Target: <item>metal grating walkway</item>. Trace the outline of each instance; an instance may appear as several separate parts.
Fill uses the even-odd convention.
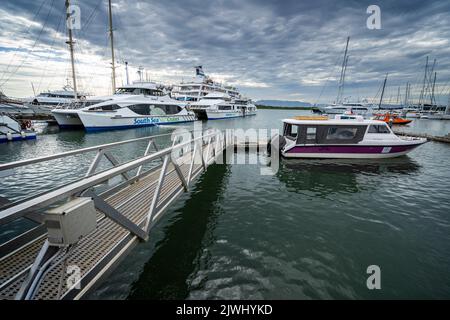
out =
[[[179,144],[150,155],[148,150],[154,141],[150,140],[146,152],[142,158],[123,164],[112,161],[116,165],[111,169],[95,174],[95,167],[100,157],[105,154],[105,146],[95,149],[98,153],[84,180],[96,180],[92,182],[85,181],[84,190],[91,190],[99,181],[92,178],[102,175],[101,181],[117,175],[122,175],[132,169],[138,168],[138,174],[121,187],[115,187],[96,196],[118,211],[124,217],[151,236],[151,228],[163,214],[166,208],[178,198],[189,186],[190,182],[199,176],[222,152],[226,146],[224,137],[217,133],[211,134],[204,134],[199,138],[193,138],[187,143]],[[53,261],[42,275],[32,296],[33,299],[79,299],[117,263],[139,240],[139,236],[125,225],[110,218],[104,211],[97,208],[97,227],[95,231],[84,237],[76,244],[68,249],[61,249],[56,253]],[[30,269],[47,239],[46,233],[29,239],[17,241],[17,248],[0,257],[0,299],[16,299],[19,291],[29,277]],[[19,209],[29,213],[22,202],[0,212],[0,220],[16,214]],[[41,204],[38,196],[28,209],[44,207],[53,202],[41,195]],[[79,281],[70,287],[66,285],[72,275],[66,271],[76,265]],[[191,151],[181,156],[175,161],[168,161],[174,152],[178,152],[184,146],[192,146]],[[63,194],[71,197],[80,195],[79,181],[69,186],[71,191]],[[162,164],[142,173],[143,165],[156,159],[159,161],[163,159]]]

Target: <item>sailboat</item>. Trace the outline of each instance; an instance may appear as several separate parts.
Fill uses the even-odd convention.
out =
[[[341,69],[340,78],[338,88],[338,94],[334,103],[330,105],[323,107],[319,107],[320,111],[327,114],[342,114],[350,110],[354,114],[366,116],[372,114],[372,109],[371,105],[367,102],[354,102],[344,101],[343,95],[344,91],[345,80],[347,69],[349,56],[348,55],[348,49],[350,37],[347,37],[346,47],[345,49],[344,56]]]
[[[60,127],[64,127],[83,126],[87,132],[121,129],[158,125],[181,123],[195,121],[196,119],[195,114],[186,108],[186,102],[179,101],[171,98],[168,93],[164,91],[162,87],[154,83],[148,82],[141,82],[134,84],[119,87],[116,92],[115,58],[114,51],[114,40],[112,22],[112,11],[111,0],[109,0],[109,28],[111,43],[112,75],[112,95],[104,97],[94,97],[83,104],[78,104],[78,108],[60,108],[52,110],[54,116]]]
[[[57,107],[70,104],[70,103],[86,99],[87,94],[78,91],[76,74],[75,70],[74,53],[74,44],[72,32],[72,27],[71,14],[68,10],[70,6],[70,0],[65,1],[68,36],[67,43],[69,47],[71,65],[72,81],[72,85],[66,84],[61,91],[59,90],[43,92],[34,97],[27,99],[25,105],[37,114],[44,115],[52,115],[51,111]]]

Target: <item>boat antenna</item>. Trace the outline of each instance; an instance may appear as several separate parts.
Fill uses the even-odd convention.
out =
[[[77,89],[76,74],[75,70],[74,53],[74,43],[72,33],[72,23],[71,14],[69,10],[70,4],[70,0],[66,0],[65,4],[66,8],[66,23],[68,31],[68,41],[66,42],[69,46],[71,61],[72,76],[73,82],[73,88],[75,100],[75,102],[78,98]]]
[[[128,67],[128,63],[129,62],[125,61],[126,77],[126,84],[129,85],[129,76]]]
[[[116,82],[115,67],[115,63],[114,44],[113,25],[112,18],[112,9],[111,0],[108,0],[109,18],[109,29],[111,48],[112,68],[112,89],[113,93],[115,93],[116,87]]]
[[[342,65],[339,83],[337,99],[336,98],[336,103],[340,103],[342,99],[344,83],[345,79],[345,75],[348,59],[347,55],[348,51],[348,48],[350,37],[347,37],[346,48],[345,47],[344,57]]]
[[[380,99],[379,104],[379,109],[381,109],[381,106],[385,90],[386,82],[387,82],[388,74],[386,74],[386,77],[385,77],[383,85]]]

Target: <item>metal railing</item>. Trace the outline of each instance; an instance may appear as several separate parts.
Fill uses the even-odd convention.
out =
[[[182,192],[188,190],[195,171],[196,175],[203,170],[216,159],[231,141],[226,139],[222,132],[209,130],[205,132],[189,131],[189,139],[185,140],[187,135],[174,137],[172,146],[161,150],[156,147],[155,138],[171,135],[167,134],[134,139],[91,147],[61,153],[37,158],[18,161],[0,165],[0,172],[24,166],[91,152],[96,153],[85,175],[79,180],[19,202],[10,204],[5,207],[0,208],[0,225],[8,223],[22,217],[28,218],[41,223],[38,227],[28,230],[15,238],[0,245],[0,259],[13,254],[20,248],[45,237],[46,229],[43,219],[43,214],[36,213],[42,210],[73,199],[77,197],[91,197],[97,211],[103,214],[98,221],[108,218],[128,231],[138,239],[146,242],[151,228],[160,217],[172,199],[161,201],[161,194],[165,180],[169,174],[175,174],[179,179],[180,191],[176,188],[168,195],[174,198]],[[129,202],[133,201],[134,196],[117,206],[110,205],[107,201],[108,197],[122,190],[128,186],[150,175],[158,173],[149,209],[142,223],[135,223],[121,213],[120,208]],[[46,239],[32,267],[26,266],[19,270],[22,275],[26,269],[28,274],[16,298],[31,298],[35,295],[29,291],[31,287],[35,290],[36,277],[42,275],[42,270],[38,272],[42,267],[46,267],[50,262],[42,258],[50,248]],[[110,149],[114,147],[141,141],[148,141],[144,154],[138,158],[121,164],[113,155]],[[123,181],[109,189],[100,193],[94,188],[117,176],[123,177]],[[96,173],[98,166],[103,156],[114,166]],[[145,168],[145,165],[157,160],[163,164],[150,168]],[[139,193],[145,192],[151,188],[144,185]],[[53,255],[62,254],[60,250],[52,249]],[[136,170],[134,176],[129,175],[131,170]],[[0,286],[0,290],[7,285],[8,281]],[[183,173],[181,166],[188,166]],[[153,146],[154,152],[150,153]]]

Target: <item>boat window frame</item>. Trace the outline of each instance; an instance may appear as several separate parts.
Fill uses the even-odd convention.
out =
[[[343,125],[321,124],[302,124],[298,126],[300,130],[296,139],[296,143],[302,145],[314,144],[319,145],[349,144],[356,144],[363,140],[367,130],[368,125],[357,125],[347,124]],[[354,128],[358,129],[357,130],[355,136],[351,139],[327,139],[329,128],[333,127]],[[315,139],[307,139],[307,128],[311,128],[316,127],[316,134]]]

